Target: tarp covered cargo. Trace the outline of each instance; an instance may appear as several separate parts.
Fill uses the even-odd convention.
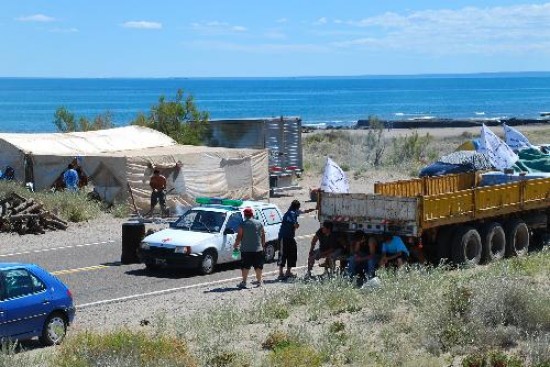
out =
[[[126,127],[91,132],[39,134],[0,134],[0,167],[11,166],[15,169],[15,179],[19,181],[33,182],[36,190],[48,189],[72,161],[76,158],[83,171],[90,177],[93,184],[104,200],[109,201],[128,199],[127,182],[134,188],[134,197],[139,208],[144,209],[149,207],[150,189],[148,183],[154,167],[158,167],[167,178],[168,190],[172,189],[167,197],[168,205],[172,207],[177,203],[190,205],[196,196],[214,196],[253,199],[267,198],[269,191],[268,164],[268,155],[266,149],[236,149],[178,145],[174,140],[159,132],[144,127],[130,126]]]

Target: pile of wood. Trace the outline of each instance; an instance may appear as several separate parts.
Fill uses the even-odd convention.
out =
[[[52,213],[44,209],[42,203],[34,199],[27,199],[15,193],[10,193],[4,198],[0,199],[0,232],[16,232],[22,235],[27,233],[40,234],[44,234],[46,229],[51,229],[55,230],[60,229],[66,230],[68,223]]]

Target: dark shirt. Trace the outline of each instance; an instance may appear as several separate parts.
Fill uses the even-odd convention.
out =
[[[332,231],[328,236],[323,233],[321,229],[317,230],[317,231],[315,235],[317,236],[319,243],[319,248],[321,252],[324,252],[336,249],[338,246],[338,244],[336,236]]]
[[[295,230],[296,230],[295,226],[298,222],[298,217],[302,211],[299,210],[289,210],[284,214],[283,218],[279,233],[279,238],[295,238]]]

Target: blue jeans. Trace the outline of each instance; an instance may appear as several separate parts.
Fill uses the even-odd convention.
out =
[[[348,272],[351,277],[356,275],[361,272],[365,274],[368,279],[375,277],[375,271],[377,263],[377,260],[375,256],[373,256],[366,260],[358,261],[356,260],[355,256],[350,256],[348,259]]]

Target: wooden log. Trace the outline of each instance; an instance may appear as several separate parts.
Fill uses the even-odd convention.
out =
[[[19,213],[24,211],[28,208],[35,204],[33,199],[32,199],[23,202],[17,206],[13,208],[13,212],[15,213]]]
[[[57,229],[61,229],[65,230],[67,229],[67,225],[56,220],[49,220],[45,222],[50,226]]]
[[[40,216],[40,214],[34,214],[28,213],[30,214],[24,213],[26,214],[15,214],[8,217],[7,219],[11,221],[25,220],[39,218]]]

